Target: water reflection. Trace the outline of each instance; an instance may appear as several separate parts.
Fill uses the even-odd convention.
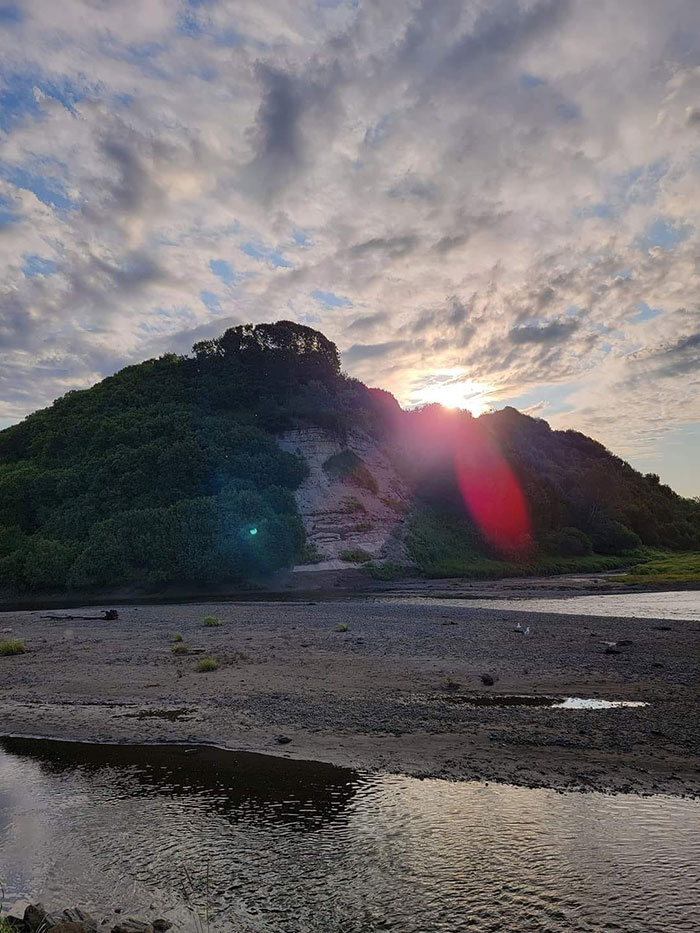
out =
[[[329,766],[205,750],[189,756],[182,749],[89,746],[12,739],[0,746],[0,868],[11,903],[38,896],[54,906],[121,907],[149,918],[164,913],[185,929],[194,927],[181,894],[184,868],[191,870],[200,904],[207,902],[215,916],[213,929],[249,933],[364,933],[389,929],[406,933],[453,933],[460,930],[547,931],[554,933],[607,929],[637,933],[655,930],[693,931],[700,884],[699,802],[672,798],[570,794],[503,786],[363,775]]]

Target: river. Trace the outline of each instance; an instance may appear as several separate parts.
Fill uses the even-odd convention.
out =
[[[513,931],[520,933],[608,930],[641,933],[697,930],[697,908],[700,898],[700,801],[673,797],[566,793],[487,783],[462,783],[365,774],[328,765],[200,748],[169,746],[106,746],[24,739],[0,739],[0,873],[4,884],[6,908],[21,908],[28,900],[40,898],[53,909],[77,905],[95,911],[98,919],[116,920],[115,907],[144,918],[166,916],[182,929],[200,929],[205,909],[211,912],[211,929],[244,933],[369,933],[386,929],[405,933]]]

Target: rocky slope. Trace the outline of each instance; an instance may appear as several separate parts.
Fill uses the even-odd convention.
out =
[[[320,428],[306,428],[286,432],[278,440],[283,450],[303,456],[308,464],[310,472],[295,493],[298,508],[304,523],[309,543],[309,561],[293,568],[295,572],[354,568],[370,558],[379,561],[388,559],[410,564],[402,539],[404,515],[410,499],[408,489],[392,463],[388,451],[367,433],[349,432],[343,437]]]

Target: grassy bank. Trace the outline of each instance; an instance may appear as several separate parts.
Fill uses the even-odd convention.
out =
[[[634,585],[647,585],[685,583],[700,583],[700,552],[686,552],[674,553],[657,551],[631,566],[629,573],[614,576],[615,581]]]

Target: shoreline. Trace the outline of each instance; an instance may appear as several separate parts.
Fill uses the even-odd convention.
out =
[[[695,735],[700,627],[697,622],[565,615],[454,606],[448,600],[438,605],[397,605],[360,597],[346,601],[157,604],[125,607],[114,621],[41,620],[41,610],[0,613],[0,627],[25,640],[29,653],[0,659],[0,733],[104,743],[212,745],[223,749],[324,762],[367,772],[386,772],[454,780],[480,780],[559,789],[700,795],[700,739]],[[649,702],[649,707],[602,710],[561,710],[546,706],[473,706],[459,699],[492,695],[577,696]],[[173,632],[180,630],[194,653],[178,657],[170,652]],[[217,658],[220,668],[207,675],[193,670],[200,654]],[[202,617],[214,611],[225,621],[220,628],[202,628]],[[513,631],[517,621],[532,626],[533,635],[527,639]],[[482,684],[482,674],[494,678],[493,686]],[[334,631],[339,623],[348,624],[348,632]]]

